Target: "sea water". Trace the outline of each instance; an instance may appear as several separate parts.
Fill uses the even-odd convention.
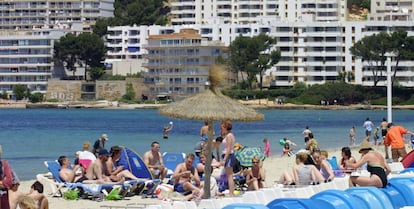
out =
[[[88,141],[92,144],[104,133],[108,134],[110,140],[105,144],[108,149],[114,145],[122,145],[130,148],[142,156],[150,147],[151,142],[159,140],[161,147],[161,152],[193,152],[194,147],[200,138],[199,131],[204,121],[197,121],[171,118],[158,114],[157,109],[114,110],[102,109],[0,109],[0,143],[3,147],[3,153],[2,158],[9,160],[21,180],[35,179],[36,174],[47,172],[44,161],[57,159],[61,155],[65,155],[73,159],[75,152],[81,149],[83,141]],[[302,148],[304,144],[302,132],[306,125],[310,127],[321,148],[335,148],[349,145],[348,131],[352,126],[356,126],[356,136],[358,144],[364,137],[363,123],[368,116],[377,126],[387,114],[386,110],[285,110],[267,109],[269,110],[258,110],[265,115],[265,120],[254,122],[234,122],[232,131],[235,135],[236,141],[246,146],[255,147],[264,147],[263,138],[269,138],[273,155],[280,155],[282,148],[279,144],[279,140],[286,137],[297,143],[296,150]],[[393,110],[393,122],[404,126],[414,132],[413,110]],[[175,124],[167,139],[163,139],[163,128],[171,121]],[[215,121],[215,133],[220,134],[219,122]],[[406,136],[408,142],[410,136]]]

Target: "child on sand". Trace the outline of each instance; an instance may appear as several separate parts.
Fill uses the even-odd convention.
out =
[[[264,146],[265,144],[264,154],[267,158],[268,157],[271,155],[270,144],[269,140],[266,138],[263,140]]]

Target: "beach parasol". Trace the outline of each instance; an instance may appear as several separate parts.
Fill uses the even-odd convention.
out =
[[[252,165],[252,161],[253,157],[257,156],[262,162],[265,158],[263,151],[260,147],[244,147],[244,148],[236,152],[235,155],[236,159],[239,161],[241,166],[246,167],[251,167]]]
[[[195,120],[200,120],[207,121],[209,128],[208,134],[207,153],[212,153],[213,129],[213,121],[219,120],[219,121],[228,119],[238,121],[254,121],[263,120],[264,118],[263,114],[259,113],[253,109],[246,106],[224,95],[216,88],[221,82],[224,79],[225,73],[222,66],[218,65],[214,65],[210,70],[209,79],[210,84],[208,89],[203,92],[187,98],[181,101],[164,106],[159,108],[159,113],[171,117]],[[204,198],[210,198],[210,186],[211,166],[206,166],[204,189]],[[211,165],[211,155],[207,155],[206,165]]]

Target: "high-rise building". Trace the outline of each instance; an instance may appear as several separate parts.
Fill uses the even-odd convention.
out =
[[[176,25],[201,24],[245,24],[258,23],[264,19],[271,22],[282,21],[286,22],[311,21],[345,21],[347,13],[347,0],[303,0],[299,1],[271,0],[214,0],[210,1],[198,0],[170,0],[171,11],[170,20],[171,24]]]
[[[61,29],[70,28],[72,23],[82,23],[84,30],[90,30],[91,27],[99,17],[112,17],[114,10],[114,0],[0,0],[0,30],[23,30],[60,28]]]
[[[368,16],[368,20],[373,21],[412,21],[413,19],[414,4],[414,0],[371,0],[371,8],[370,13]]]
[[[272,86],[292,86],[299,81],[311,85],[334,81],[338,79],[339,73],[353,73],[352,79],[347,83],[369,86],[374,85],[373,76],[368,63],[354,57],[349,50],[354,44],[366,36],[382,32],[393,32],[399,29],[406,30],[409,36],[414,36],[414,23],[405,21],[388,22],[380,21],[366,21],[362,22],[295,22],[287,24],[283,22],[261,23],[245,25],[241,24],[208,24],[185,26],[140,26],[128,28],[140,34],[138,47],[140,50],[133,56],[148,58],[144,54],[149,53],[143,45],[149,44],[146,37],[153,35],[163,35],[180,32],[180,28],[195,28],[203,39],[221,42],[227,46],[240,35],[252,37],[264,33],[277,39],[276,47],[281,51],[281,58],[278,64],[266,72],[266,76]],[[400,85],[414,87],[414,71],[412,70],[414,63],[410,61],[400,61],[399,70],[396,76]],[[124,26],[108,27],[109,34],[119,34],[108,36],[106,41],[121,40],[127,40],[129,32]],[[125,56],[129,46],[122,46],[118,52],[119,57]],[[378,85],[385,85],[386,80],[380,80]],[[159,56],[159,59],[167,59],[170,57]],[[110,62],[114,60],[109,59],[105,62]],[[113,49],[108,48],[108,53]]]
[[[47,81],[52,77],[53,71],[53,51],[54,41],[65,34],[61,31],[43,30],[41,31],[28,31],[2,32],[0,35],[0,92],[6,92],[11,93],[15,85],[21,85],[25,86],[34,92],[38,92],[45,93],[47,89]]]

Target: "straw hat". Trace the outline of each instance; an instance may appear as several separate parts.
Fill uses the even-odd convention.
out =
[[[235,143],[234,146],[234,148],[236,151],[241,149],[244,147],[239,143]]]
[[[365,140],[360,144],[359,149],[359,153],[360,153],[364,150],[372,150],[372,146],[371,146],[370,142],[369,142],[366,140]]]

